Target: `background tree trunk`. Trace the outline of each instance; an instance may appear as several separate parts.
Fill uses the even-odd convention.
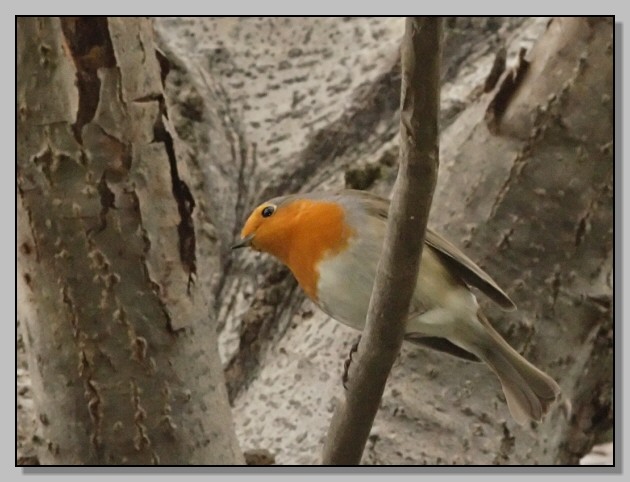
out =
[[[208,306],[196,280],[216,268],[212,261],[197,258],[195,205],[185,180],[189,177],[177,160],[169,128],[151,22],[145,19],[67,18],[20,18],[18,24],[18,224],[19,233],[18,314],[27,350],[37,416],[41,423],[39,463],[47,464],[226,464],[244,462],[233,429],[216,340],[214,319],[208,321]]]
[[[613,106],[612,19],[562,18],[554,19],[518,69],[517,80],[512,88],[507,81],[492,94],[489,106],[482,102],[470,107],[443,137],[445,166],[435,201],[434,219],[445,221],[444,232],[461,244],[495,276],[519,307],[516,313],[502,314],[488,302],[488,313],[519,352],[548,370],[563,389],[563,403],[546,421],[533,429],[504,425],[495,438],[503,438],[494,461],[502,463],[577,463],[598,436],[607,432],[612,425],[613,326],[612,321],[613,240],[612,219],[613,189]],[[480,417],[486,411],[464,394],[461,408]],[[485,378],[472,377],[472,386],[493,385]],[[500,419],[501,406],[492,418]],[[458,193],[447,186],[461,186]]]
[[[559,381],[565,398],[542,424],[519,427],[510,418],[496,378],[485,368],[407,344],[393,370],[362,461],[371,464],[532,464],[575,463],[612,427],[612,19],[451,18],[446,21],[443,67],[441,163],[430,224],[460,246],[498,281],[518,304],[518,312],[502,314],[480,297],[485,312],[513,345]],[[358,333],[324,316],[299,292],[291,275],[267,256],[228,250],[250,209],[265,198],[296,191],[351,186],[389,195],[396,171],[400,74],[398,53],[404,20],[399,18],[286,18],[200,19],[156,19],[159,43],[172,65],[165,82],[167,108],[178,136],[174,136],[177,153],[186,166],[196,204],[194,219],[197,247],[197,284],[220,328],[220,345],[238,438],[245,449],[267,449],[279,463],[316,464],[336,399],[343,396],[341,377],[343,362]],[[517,64],[521,47],[527,50],[519,75],[501,74],[506,58],[509,70]],[[107,221],[123,208],[107,212]],[[201,261],[215,269],[200,269]],[[97,199],[96,220],[102,206]]]

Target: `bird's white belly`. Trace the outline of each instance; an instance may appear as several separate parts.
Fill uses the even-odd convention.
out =
[[[318,303],[322,310],[337,320],[359,330],[363,329],[368,308],[377,265],[373,258],[365,257],[361,263],[354,249],[348,249],[331,258],[322,260],[319,265],[318,296]]]
[[[348,249],[319,263],[318,298],[317,302],[321,309],[336,320],[362,331],[365,323],[377,267],[377,261],[381,246],[370,246],[364,245],[350,245]],[[452,320],[448,320],[449,316],[443,317],[445,324],[449,324],[457,318],[467,318],[476,312],[477,304],[473,294],[449,273],[431,248],[424,246],[419,275],[410,310],[410,318],[417,318],[419,314],[439,308],[446,314],[453,312]],[[429,334],[435,330],[435,334],[443,331],[446,327],[428,326],[421,331]],[[411,321],[408,332],[418,332],[420,327]]]

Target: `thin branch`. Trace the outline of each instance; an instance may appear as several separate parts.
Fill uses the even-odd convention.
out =
[[[384,390],[385,383],[402,344],[405,331],[406,319],[417,277],[427,220],[436,181],[439,161],[438,124],[442,20],[438,17],[407,18],[401,53],[402,71],[399,170],[389,214],[389,220],[382,255],[379,263],[366,323],[356,359],[351,368],[346,401],[338,405],[332,420],[324,450],[323,463],[327,465],[351,465],[359,463]]]

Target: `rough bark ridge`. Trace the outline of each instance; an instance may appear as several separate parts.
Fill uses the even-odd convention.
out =
[[[243,460],[233,433],[213,327],[207,321],[207,306],[194,283],[198,272],[212,269],[212,264],[196,258],[194,203],[176,156],[168,120],[150,21],[142,19],[67,18],[21,18],[18,23],[18,135],[19,315],[27,349],[36,409],[43,428],[38,456],[40,463],[87,464],[132,464],[239,463]]]

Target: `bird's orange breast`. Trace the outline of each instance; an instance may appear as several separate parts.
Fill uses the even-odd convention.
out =
[[[319,278],[318,264],[324,259],[328,259],[348,247],[349,241],[355,231],[347,225],[344,209],[337,203],[325,201],[304,199],[294,201],[278,210],[273,221],[274,232],[268,234],[261,230],[258,235],[257,246],[275,256],[290,268],[303,290],[314,300],[318,299],[317,287]]]

